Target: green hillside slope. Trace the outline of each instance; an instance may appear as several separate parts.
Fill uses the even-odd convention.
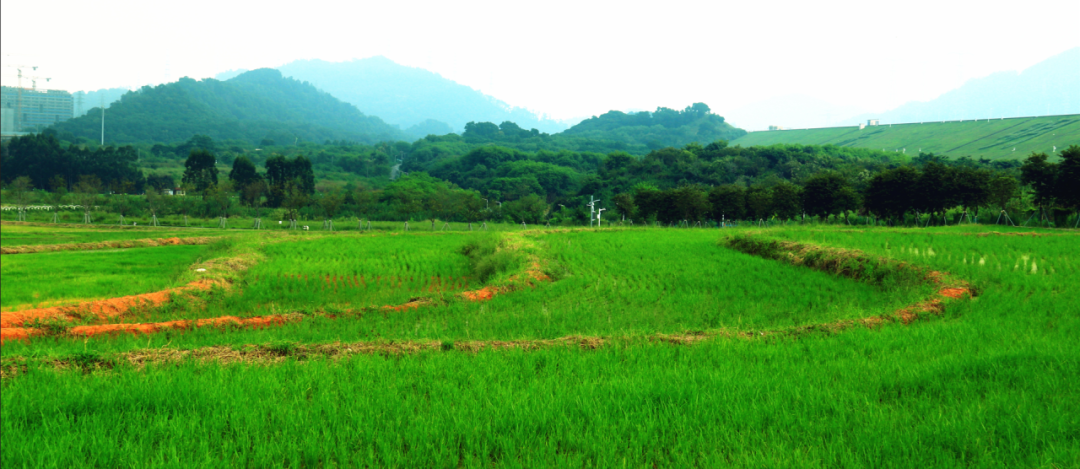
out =
[[[280,143],[301,141],[348,140],[369,143],[390,140],[404,140],[408,137],[399,129],[373,116],[366,116],[353,106],[343,102],[307,83],[284,77],[276,69],[261,69],[248,72],[226,81],[207,79],[201,81],[185,78],[170,84],[144,88],[128,93],[108,108],[105,117],[105,143],[143,143],[184,141],[197,134],[207,135],[216,140],[240,140],[257,144],[266,139]],[[53,126],[62,137],[69,133],[71,139],[81,137],[92,141],[100,137],[102,116],[98,110]]]
[[[1071,144],[1080,144],[1080,115],[1055,116],[990,120],[899,124],[863,128],[849,127],[753,132],[732,141],[733,145],[751,146],[793,143],[846,146],[905,152],[916,156],[920,151],[953,157],[971,156],[975,158],[1002,159],[1022,158],[1034,151],[1051,153],[1055,145],[1060,150]]]

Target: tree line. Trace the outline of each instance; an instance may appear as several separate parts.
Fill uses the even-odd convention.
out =
[[[766,147],[731,147],[726,141],[661,148],[639,158],[623,152],[600,153],[561,151],[528,152],[494,145],[462,146],[461,137],[430,137],[414,144],[390,143],[364,149],[385,159],[395,154],[404,160],[403,177],[382,186],[316,180],[316,169],[350,160],[351,142],[327,142],[311,156],[230,152],[203,135],[173,147],[158,146],[158,151],[188,151],[180,181],[159,173],[144,177],[136,165],[140,154],[129,147],[103,147],[91,150],[77,145],[62,146],[52,134],[46,133],[14,139],[3,147],[3,179],[10,186],[16,177],[25,176],[28,189],[75,192],[77,185],[119,195],[180,188],[205,201],[196,212],[216,216],[281,209],[283,218],[350,216],[393,220],[438,219],[468,221],[486,219],[519,222],[588,223],[589,211],[583,207],[589,197],[596,197],[620,219],[670,224],[682,221],[760,220],[817,217],[873,216],[894,223],[908,223],[916,217],[931,222],[942,220],[946,211],[957,207],[975,217],[985,208],[1037,211],[1041,218],[1061,222],[1076,210],[1077,146],[1069,147],[1055,163],[1046,154],[1033,154],[1024,162],[948,159],[925,153],[910,159],[891,153],[835,146],[777,145]],[[225,157],[232,167],[227,175],[218,173]],[[138,212],[141,202],[135,201],[131,209]]]

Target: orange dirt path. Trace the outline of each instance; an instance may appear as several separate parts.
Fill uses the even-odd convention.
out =
[[[259,328],[282,325],[301,320],[301,315],[273,315],[245,318],[226,316],[196,320],[181,320],[151,323],[124,323],[78,326],[67,329],[68,334],[78,337],[91,337],[106,334],[130,333],[135,334],[150,334],[166,330],[210,326],[233,326]],[[155,305],[163,303],[168,300],[168,293],[193,289],[208,289],[211,285],[196,282],[186,287],[143,295],[106,300],[65,308],[46,308],[19,312],[20,316],[13,316],[17,313],[4,313],[5,321],[0,329],[0,343],[16,340],[28,340],[35,336],[45,335],[42,329],[19,327],[32,318],[46,318],[67,317],[68,312],[87,311],[79,306],[93,305],[98,307],[97,311],[103,311],[105,304],[129,305],[125,310],[108,309],[105,315],[94,312],[100,317],[105,318],[116,317],[138,304],[152,304],[140,303],[139,299],[149,300],[160,299]],[[471,301],[484,301],[489,300],[500,291],[497,287],[486,287],[480,290],[463,292],[461,296]],[[383,309],[398,311],[417,309],[431,302],[427,299],[419,298],[401,305],[384,306]],[[41,311],[50,311],[52,315],[47,315]]]
[[[0,328],[19,327],[38,320],[54,319],[69,320],[74,320],[89,314],[102,319],[111,319],[120,316],[138,306],[157,306],[168,301],[172,294],[196,290],[208,290],[216,283],[207,281],[196,281],[181,287],[155,292],[81,303],[73,306],[41,308],[0,313]]]

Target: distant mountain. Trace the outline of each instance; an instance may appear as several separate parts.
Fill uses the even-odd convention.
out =
[[[553,133],[567,129],[564,124],[537,115],[525,109],[512,107],[505,103],[471,88],[457,83],[430,71],[400,65],[384,57],[378,57],[334,63],[320,60],[305,60],[295,61],[278,68],[283,74],[312,84],[368,114],[378,116],[387,122],[407,128],[432,119],[447,124],[456,132],[462,132],[467,122],[500,122],[511,121],[526,129],[535,128],[542,132]]]
[[[109,89],[102,89],[95,91],[79,91],[72,93],[74,101],[74,117],[85,115],[90,109],[99,108],[103,103],[107,110],[112,103],[117,101],[125,94],[130,91],[128,88],[113,88]]]
[[[970,80],[959,88],[948,92],[931,101],[908,103],[890,111],[876,114],[864,114],[840,121],[836,125],[855,125],[868,119],[880,119],[881,123],[915,123],[922,122],[1053,115],[1080,114],[1080,46],[1067,51],[1030,67],[1021,72],[998,72],[982,78]]]
[[[372,143],[389,140],[406,140],[407,136],[398,128],[387,124],[377,117],[366,116],[353,106],[343,102],[309,84],[283,77],[280,71],[272,69],[260,69],[240,74],[226,81],[207,79],[200,81],[184,78],[177,82],[128,92],[105,112],[105,138],[107,143],[162,142],[184,141],[197,134],[207,135],[216,140],[246,140],[257,144],[265,138],[281,144],[299,141],[345,140]],[[94,140],[98,138],[101,128],[101,112],[91,112],[86,115],[55,125],[56,131]]]

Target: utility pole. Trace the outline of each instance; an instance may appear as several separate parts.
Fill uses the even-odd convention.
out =
[[[101,110],[102,114],[101,123],[101,146],[104,146],[105,112],[104,97],[104,93],[101,96]]]
[[[602,212],[608,209],[604,208],[601,208],[599,209],[598,209],[596,217],[597,221],[597,227],[598,229],[601,225],[601,220]]]
[[[589,204],[587,204],[590,208],[590,227],[592,227],[593,220],[595,213],[595,204],[601,200],[595,199],[591,194],[590,196],[590,200]]]

